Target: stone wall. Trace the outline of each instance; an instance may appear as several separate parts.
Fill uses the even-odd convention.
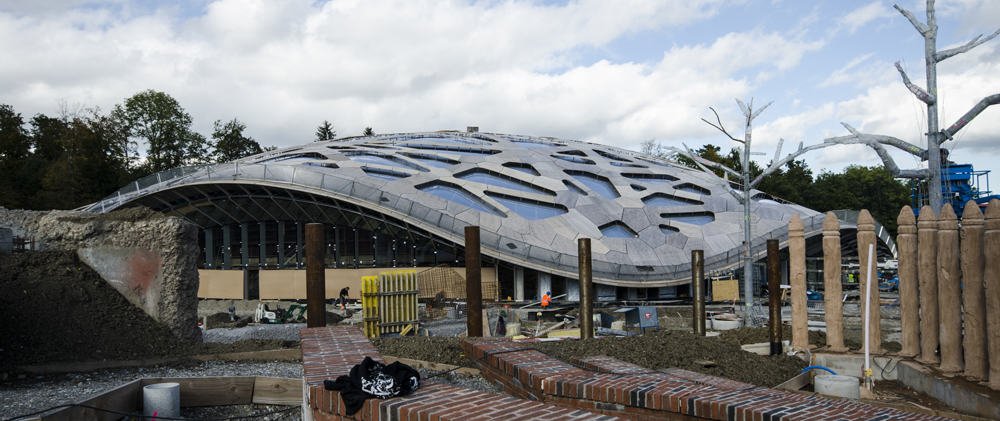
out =
[[[144,208],[125,209],[101,215],[71,211],[56,211],[44,212],[0,209],[0,226],[10,227],[15,235],[35,238],[37,249],[75,250],[83,261],[94,269],[129,300],[155,319],[165,324],[180,338],[200,342],[201,338],[197,315],[199,278],[196,264],[198,255],[198,229],[194,224],[179,218],[169,218]]]

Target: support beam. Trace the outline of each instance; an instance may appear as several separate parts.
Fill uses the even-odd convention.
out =
[[[580,327],[581,339],[592,339],[594,334],[593,311],[593,304],[592,271],[591,240],[588,238],[582,238],[578,240],[578,255],[579,277],[581,295],[580,308]]]
[[[768,308],[769,310],[770,355],[778,355],[782,354],[782,346],[781,342],[782,334],[781,311],[780,295],[781,295],[780,283],[779,240],[775,239],[768,239],[766,243],[767,251],[767,280],[769,292]]]
[[[306,247],[305,251],[307,255],[306,263],[307,327],[312,328],[326,326],[325,287],[325,272],[323,263],[324,255],[324,224],[311,223],[306,225]]]
[[[467,323],[468,337],[483,337],[482,282],[481,278],[480,231],[479,226],[465,226],[465,233],[466,286],[467,308],[468,312]]]

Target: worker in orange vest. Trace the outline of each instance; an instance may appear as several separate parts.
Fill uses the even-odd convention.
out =
[[[550,292],[547,291],[542,297],[541,304],[544,310],[545,309],[549,306],[551,299]]]

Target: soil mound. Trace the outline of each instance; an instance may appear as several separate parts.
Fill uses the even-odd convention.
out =
[[[233,344],[202,344],[178,339],[168,328],[129,302],[71,251],[42,251],[0,257],[0,320],[5,320],[0,337],[0,373],[20,366],[64,362],[115,360],[130,360],[272,349],[297,346],[297,342],[279,341],[245,341]]]

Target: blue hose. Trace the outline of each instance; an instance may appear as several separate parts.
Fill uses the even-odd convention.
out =
[[[822,366],[818,366],[814,365],[815,366],[809,366],[803,369],[802,372],[806,372],[807,370],[814,369],[822,369],[827,371],[834,375],[838,374],[828,368]]]

